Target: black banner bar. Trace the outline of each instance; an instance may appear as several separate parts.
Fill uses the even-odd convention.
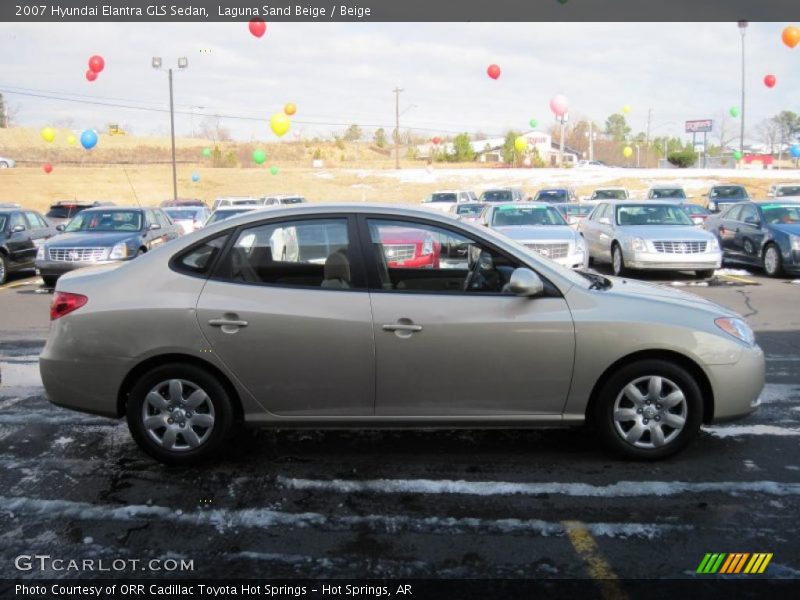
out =
[[[144,22],[166,21],[177,22],[234,21],[259,17],[267,21],[432,22],[722,22],[739,20],[789,22],[800,17],[795,0],[277,0],[169,0],[162,2],[154,0],[3,0],[0,4],[0,21],[35,22],[90,22],[95,21]]]

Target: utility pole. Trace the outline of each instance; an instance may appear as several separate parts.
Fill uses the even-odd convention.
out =
[[[563,167],[564,144],[565,126],[566,121],[568,118],[567,112],[558,117],[560,124],[560,138],[559,155],[558,164],[559,168]]]
[[[589,161],[594,161],[593,142],[593,124],[592,119],[589,119],[589,126],[588,130],[589,138]]]
[[[399,116],[399,94],[404,90],[398,87],[396,87],[393,91],[396,97],[396,117],[395,140],[395,168],[398,169],[400,168],[399,159],[399,143],[400,139]]]
[[[171,141],[172,164],[173,186],[173,199],[177,201],[178,196],[177,191],[176,155],[175,142],[174,113],[173,90],[173,71],[171,67],[168,70],[169,87],[170,109]]]
[[[646,135],[645,158],[645,163],[649,168],[649,159],[650,137],[651,126],[652,112],[652,108],[648,108],[647,124],[646,129]]]
[[[744,155],[744,143],[745,121],[745,35],[748,25],[748,21],[738,21],[738,26],[741,37],[741,109],[740,114],[741,118],[740,127],[740,146],[739,150],[742,155]]]

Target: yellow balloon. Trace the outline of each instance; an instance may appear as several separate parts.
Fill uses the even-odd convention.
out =
[[[296,105],[292,103],[288,103],[284,106],[284,110],[285,114],[291,116],[295,114],[297,109],[296,110]]]
[[[528,141],[523,137],[521,136],[516,138],[514,142],[514,146],[517,151],[521,153],[525,151],[528,146]]]
[[[276,113],[272,115],[270,121],[270,125],[273,132],[278,136],[282,136],[289,130],[290,126],[290,120],[286,114],[282,113]]]
[[[46,127],[41,130],[41,136],[45,142],[52,142],[55,138],[56,133],[53,127]]]
[[[631,106],[627,104],[623,106],[623,112],[626,113],[626,114],[631,112]]]
[[[70,145],[74,145],[77,143],[77,139],[75,135],[69,135],[67,138],[67,143]]]
[[[628,147],[624,147],[623,154],[626,158],[630,158],[633,154],[633,150],[631,147],[627,146]]]

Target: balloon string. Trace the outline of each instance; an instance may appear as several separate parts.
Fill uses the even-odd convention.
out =
[[[138,197],[127,170],[124,166],[123,171],[132,190],[135,199],[138,206],[141,208],[141,204]]]

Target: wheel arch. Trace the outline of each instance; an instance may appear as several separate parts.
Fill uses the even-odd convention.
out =
[[[620,358],[608,367],[598,379],[593,387],[589,400],[586,407],[585,416],[586,421],[590,423],[594,420],[595,409],[600,391],[613,374],[622,367],[641,360],[663,360],[671,362],[683,368],[693,376],[701,390],[703,406],[702,423],[707,424],[712,422],[714,415],[714,402],[713,389],[707,375],[697,362],[683,354],[669,350],[646,350],[633,353]]]
[[[234,420],[241,422],[244,418],[244,413],[240,397],[235,387],[230,380],[219,368],[205,360],[189,355],[177,353],[171,353],[151,357],[139,363],[129,371],[121,383],[117,396],[117,418],[125,415],[127,401],[131,390],[141,375],[154,368],[171,363],[180,363],[192,365],[202,369],[215,377],[225,389],[229,396],[234,409]]]

